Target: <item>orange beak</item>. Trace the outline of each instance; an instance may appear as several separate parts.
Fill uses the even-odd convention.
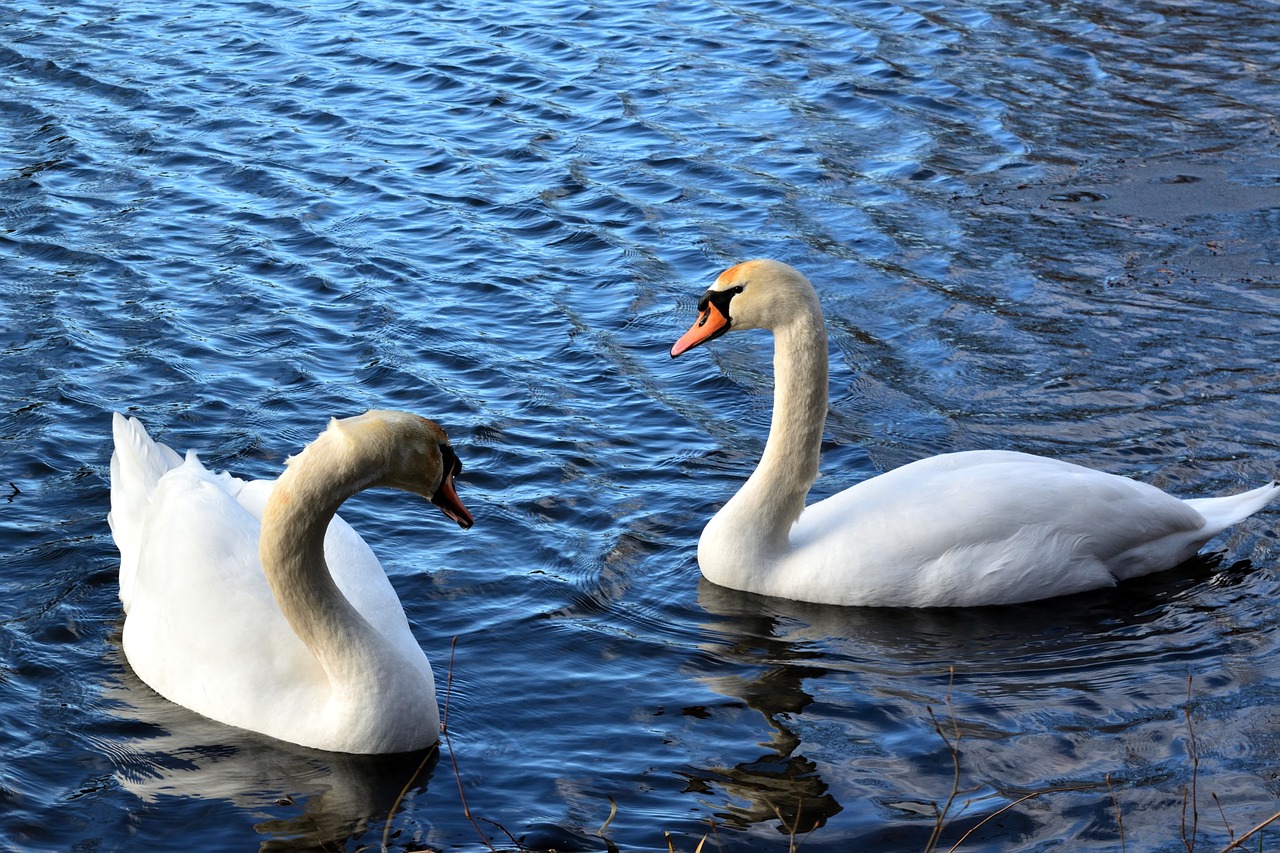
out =
[[[463,504],[458,496],[453,483],[453,475],[451,472],[443,481],[431,501],[435,505],[447,516],[453,520],[464,529],[468,529],[473,526],[474,520],[471,514]]]
[[[446,515],[464,529],[468,529],[474,525],[474,519],[457,494],[453,478],[462,471],[461,462],[448,444],[441,447],[442,465],[446,470],[435,493],[430,497],[430,501]]]
[[[676,341],[670,352],[671,357],[676,357],[696,346],[721,335],[729,329],[729,318],[713,303],[707,302],[705,310],[687,332]]]

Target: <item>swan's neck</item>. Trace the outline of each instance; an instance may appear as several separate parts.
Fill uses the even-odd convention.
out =
[[[264,510],[259,545],[261,564],[281,611],[301,641],[312,651],[326,672],[334,691],[367,689],[377,680],[379,661],[385,659],[386,641],[360,614],[339,590],[324,559],[324,540],[329,524],[342,502],[373,482],[377,472],[362,470],[345,450],[343,437],[327,432],[292,460],[276,484]]]
[[[828,360],[825,325],[816,307],[813,312],[801,315],[789,323],[775,328],[774,372],[775,376],[774,404],[769,437],[757,468],[735,497],[717,514],[716,522],[746,539],[742,544],[760,557],[777,557],[788,548],[788,532],[804,508],[807,494],[816,477],[827,406]]]

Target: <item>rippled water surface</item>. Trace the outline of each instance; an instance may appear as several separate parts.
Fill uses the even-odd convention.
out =
[[[487,849],[650,850],[819,851],[923,851],[953,790],[939,849],[984,850],[1215,850],[1280,809],[1280,628],[1275,511],[1264,512],[1214,542],[1204,560],[1113,590],[1037,605],[949,613],[827,608],[745,596],[700,581],[694,551],[701,526],[753,468],[769,424],[769,338],[738,335],[672,362],[666,350],[691,321],[695,297],[730,263],[762,254],[795,263],[820,287],[831,330],[832,395],[819,496],[926,454],[977,447],[1008,447],[1083,462],[1191,496],[1241,490],[1280,472],[1280,14],[1267,0],[728,2],[140,2],[34,1],[0,9],[0,848],[23,851]],[[160,699],[134,677],[121,656],[116,553],[106,525],[111,410],[134,413],[162,440],[242,476],[269,477],[328,420],[372,407],[409,408],[444,424],[466,466],[458,488],[478,522],[465,533],[403,493],[365,493],[343,510],[379,553],[449,697],[450,751],[377,761],[306,751],[205,721]]]

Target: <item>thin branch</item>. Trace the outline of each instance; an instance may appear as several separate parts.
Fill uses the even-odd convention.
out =
[[[796,853],[801,843],[819,827],[819,822],[815,820],[814,825],[805,832],[804,837],[797,841],[802,814],[803,798],[797,800],[795,819],[792,825],[788,826],[785,818],[779,808],[766,800],[766,804],[772,809],[782,825],[788,830],[789,842],[788,853]]]
[[[1217,807],[1225,828],[1232,842],[1235,840],[1235,834],[1226,815],[1221,802],[1216,792],[1211,792],[1211,796],[1214,802]]]
[[[1121,853],[1125,853],[1125,834],[1124,832],[1122,810],[1117,795],[1112,785],[1110,773],[1105,775],[1105,781],[1113,803],[1115,808],[1116,818],[1120,840]]]
[[[417,768],[405,784],[397,796],[388,813],[384,827],[381,844],[382,853],[387,853],[389,835],[392,825],[392,819],[403,799],[420,774],[430,758],[434,755],[438,755],[439,745],[437,743],[427,750]]]
[[[664,830],[664,837],[667,843],[668,853],[676,853],[672,839],[671,833]],[[709,836],[705,834],[699,841],[693,853],[702,853],[704,847]]]
[[[998,816],[1008,810],[1024,802],[1040,795],[1045,792],[1037,791],[1025,795],[1007,804],[981,820],[963,834],[960,838],[948,851],[948,853],[954,853],[967,838],[987,822]]]
[[[607,818],[596,832],[597,836],[603,840],[606,846],[607,853],[620,853],[616,845],[612,840],[605,836],[605,832],[614,819],[617,813],[617,804],[611,795],[607,797],[610,804],[610,812]]]
[[[1192,777],[1189,798],[1184,796],[1182,835],[1184,845],[1188,853],[1194,853],[1198,826],[1198,769],[1199,765],[1198,744],[1195,732],[1191,713],[1192,701],[1192,676],[1188,676],[1187,683],[1187,703],[1184,713],[1187,725],[1189,739],[1188,744],[1192,762]],[[1186,809],[1188,798],[1190,802],[1192,820],[1190,838],[1188,838],[1186,826]]]
[[[1031,799],[1050,793],[1089,790],[1097,789],[1097,784],[1083,784],[1081,785],[1049,788],[1031,792],[1022,796],[1015,800],[1008,803],[984,818],[965,832],[957,842],[947,852],[954,853],[967,838],[989,821],[1022,803]]]
[[[1241,836],[1240,838],[1233,841],[1221,850],[1220,853],[1228,853],[1233,850],[1239,848],[1241,844],[1253,835],[1259,832],[1272,823],[1280,819],[1280,812],[1276,812]]]
[[[458,638],[454,636],[451,641],[450,657],[446,683],[445,699],[442,713],[441,726],[442,733],[447,731],[452,689],[452,682],[454,663]]]
[[[617,813],[617,805],[611,795],[608,798],[611,807],[610,812],[607,818],[596,833],[599,837],[604,838],[604,833],[615,817]]]
[[[936,731],[951,753],[953,766],[953,782],[950,794],[943,808],[937,813],[933,830],[925,849],[925,853],[931,853],[935,851],[945,824],[945,820],[959,793],[961,773],[959,747],[961,733],[951,703],[951,696],[954,683],[954,666],[950,666],[948,690],[944,698],[944,702],[951,721],[954,734],[954,741],[948,739],[935,715],[931,706],[925,706]]]
[[[452,640],[449,667],[446,686],[446,695],[441,726],[441,730],[451,761],[464,814],[472,825],[483,843],[493,853],[498,853],[497,849],[487,837],[481,829],[478,822],[469,809],[460,775],[458,764],[449,736],[448,725],[448,716],[450,705],[454,660],[457,642],[456,635]]]
[[[504,834],[518,850],[524,851],[532,849],[515,838],[514,835],[501,824],[496,821],[487,818],[477,817],[476,819],[490,824]]]

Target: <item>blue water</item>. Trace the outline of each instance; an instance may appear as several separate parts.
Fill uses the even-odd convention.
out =
[[[1240,490],[1280,471],[1280,52],[1280,15],[1268,0],[846,3],[458,2],[33,2],[0,9],[0,848],[19,851],[284,850],[485,850],[622,850],[833,851],[923,851],[954,787],[939,849],[984,850],[1216,850],[1280,808],[1280,555],[1272,510],[1217,539],[1204,560],[1118,589],[1043,604],[965,612],[835,609],[750,597],[701,582],[693,554],[701,526],[751,471],[767,430],[771,398],[768,339],[741,335],[671,361],[666,349],[691,321],[695,298],[724,266],[760,254],[795,263],[821,288],[831,332],[832,401],[818,497],[924,454],[997,446],[1069,458],[1194,496]],[[134,413],[163,441],[241,476],[269,477],[328,420],[372,407],[411,409],[444,425],[466,467],[458,489],[477,519],[466,533],[403,493],[364,493],[343,510],[379,553],[447,693],[451,751],[377,761],[310,752],[205,721],[156,697],[131,674],[120,652],[115,550],[106,525],[111,411]]]

